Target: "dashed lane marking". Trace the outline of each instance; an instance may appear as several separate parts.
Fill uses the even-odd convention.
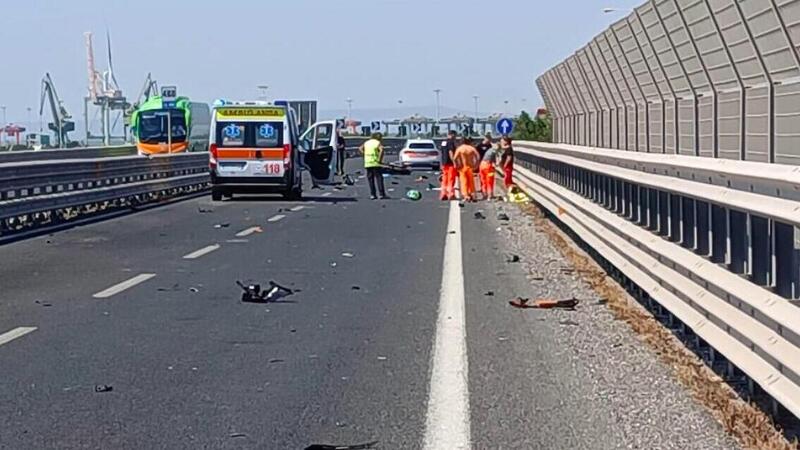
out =
[[[93,295],[94,298],[103,299],[111,297],[121,292],[131,288],[156,276],[156,274],[147,273],[143,273],[108,288]]]
[[[184,256],[183,255],[183,259],[191,260],[199,258],[214,251],[218,250],[221,246],[218,244],[213,244],[195,251]]]
[[[0,335],[0,345],[3,345],[32,332],[38,329],[36,327],[19,327]]]

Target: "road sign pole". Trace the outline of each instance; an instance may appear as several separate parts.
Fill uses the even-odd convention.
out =
[[[167,114],[167,125],[168,131],[167,129],[168,143],[168,153],[172,153],[172,143],[171,122],[171,113],[168,109]]]

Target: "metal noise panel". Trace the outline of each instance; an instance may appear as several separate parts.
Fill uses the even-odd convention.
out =
[[[599,75],[608,96],[610,106],[617,107],[621,107],[624,103],[622,95],[614,77],[612,76],[610,67],[601,46],[600,37],[596,37],[588,46],[591,52],[592,59],[595,63],[595,67],[599,70]]]
[[[689,32],[694,40],[695,45],[713,83],[717,89],[735,89],[740,87],[737,74],[728,55],[724,43],[706,2],[695,0],[676,0],[686,20]]]
[[[746,125],[745,150],[745,159],[749,161],[768,162],[769,158],[769,126],[770,122],[769,111],[769,90],[768,86],[750,88],[746,92],[746,112],[745,121]]]
[[[654,153],[664,153],[663,142],[663,126],[664,128],[663,106],[662,102],[648,103],[649,117],[649,152]]]
[[[797,56],[784,29],[778,13],[772,6],[772,2],[751,0],[738,3],[753,35],[758,50],[771,76],[774,81],[797,77],[800,73],[797,62]]]
[[[642,105],[637,105],[638,115],[637,133],[638,143],[635,151],[644,152],[648,152],[648,117],[647,104],[640,104]]]
[[[609,141],[608,141],[610,148],[618,149],[621,148],[619,143],[621,130],[619,128],[619,116],[621,112],[621,108],[615,107],[610,111],[609,118]]]
[[[652,7],[649,3],[637,9],[642,21],[648,25],[648,34],[652,45],[660,61],[666,76],[677,97],[694,95],[688,79],[685,75],[679,59],[667,36],[665,29]]]
[[[800,0],[776,0],[775,3],[777,4],[779,13],[782,18],[787,30],[792,45],[796,50],[800,44]]]
[[[741,159],[742,149],[742,91],[737,90],[719,92],[718,101],[718,137],[719,141],[718,156],[719,158],[736,160]]]
[[[581,99],[578,94],[578,89],[569,75],[569,70],[565,62],[557,65],[557,72],[560,83],[563,87],[562,89],[569,99],[572,106],[573,106],[575,114],[580,114],[585,112],[586,110]]]
[[[627,124],[627,141],[625,149],[635,151],[637,147],[637,138],[638,134],[637,129],[638,126],[637,113],[639,109],[639,105],[638,105],[628,107]]]
[[[608,30],[600,36],[601,47],[603,52],[603,55],[608,65],[612,77],[619,88],[622,99],[622,104],[626,105],[633,103],[635,98],[621,65],[626,63],[618,59],[619,49],[613,43],[613,36],[609,36],[612,31]]]
[[[657,9],[665,30],[670,36],[672,44],[692,88],[696,92],[708,91],[711,89],[709,80],[694,48],[692,38],[684,25],[681,13],[677,8],[674,0],[657,0]]]
[[[651,71],[652,70],[647,58],[648,53],[652,54],[652,50],[645,31],[635,16],[631,16],[629,22],[632,33],[633,43],[626,52],[638,83],[641,88],[646,99],[650,101],[661,101],[661,95]]]
[[[665,139],[664,152],[670,154],[677,154],[677,136],[675,131],[677,126],[676,119],[676,101],[667,101],[664,106],[664,120],[665,130],[664,135]]]
[[[586,46],[576,52],[577,59],[585,79],[588,83],[589,92],[593,99],[594,103],[599,110],[610,108],[610,104],[607,99],[604,87],[598,77],[597,72],[598,70],[594,64],[591,57],[588,53],[590,51]]]
[[[774,97],[774,129],[775,135],[774,139],[775,163],[800,165],[800,81],[791,82],[775,86]]]
[[[714,113],[714,97],[710,96],[705,96],[698,99],[698,155],[705,157],[715,157],[715,131],[716,127]]]
[[[756,52],[755,44],[750,39],[745,25],[739,12],[736,0],[706,0],[719,26],[724,43],[731,55],[734,64],[743,82],[746,87],[760,85],[768,82]]]
[[[696,109],[696,103],[694,98],[683,98],[678,100],[678,125],[679,131],[678,150],[678,154],[687,155],[696,155],[696,138],[697,134],[695,117]]]

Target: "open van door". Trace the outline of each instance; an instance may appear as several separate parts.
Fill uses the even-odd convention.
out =
[[[336,125],[335,121],[323,121],[313,124],[302,136],[301,141],[305,150],[303,156],[304,166],[316,183],[325,184],[332,184],[334,181],[334,176],[335,172],[334,167],[337,155],[336,144]]]

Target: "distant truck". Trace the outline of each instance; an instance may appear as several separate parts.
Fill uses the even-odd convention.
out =
[[[131,119],[131,128],[139,154],[145,155],[207,151],[209,142],[209,133],[211,121],[210,109],[208,104],[190,101],[187,97],[177,97],[172,107],[165,107],[162,97],[154,95],[133,112]]]

